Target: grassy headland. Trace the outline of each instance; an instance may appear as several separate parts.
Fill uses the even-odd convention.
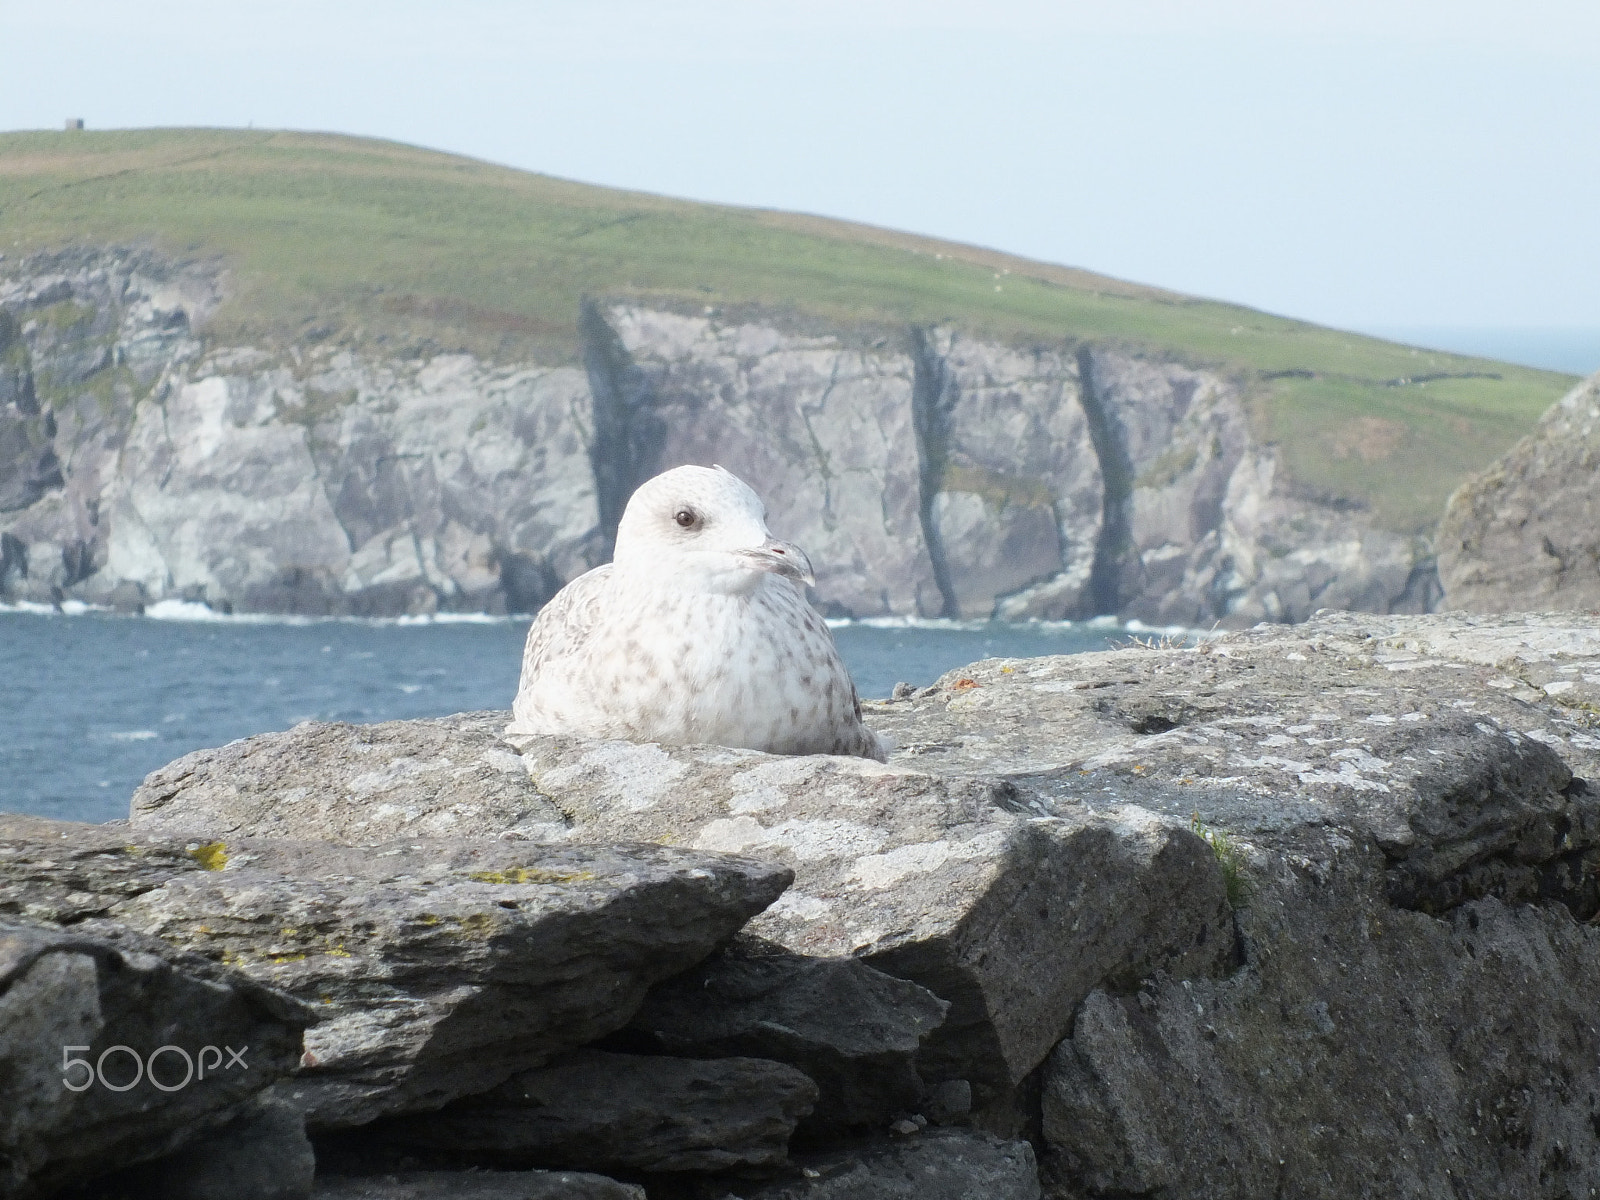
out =
[[[1306,488],[1370,503],[1381,523],[1400,532],[1430,530],[1454,485],[1508,448],[1573,381],[1567,376],[1396,344],[982,249],[816,217],[702,204],[584,185],[399,144],[332,135],[234,130],[0,133],[0,251],[8,255],[98,243],[145,244],[180,257],[216,257],[233,269],[233,293],[206,330],[217,341],[273,345],[328,337],[399,353],[461,348],[499,359],[572,360],[581,297],[632,298],[670,306],[757,312],[788,326],[849,326],[862,338],[899,337],[907,323],[949,322],[972,334],[1022,344],[1105,337],[1234,372],[1248,383],[1261,436],[1281,444],[1287,469]]]

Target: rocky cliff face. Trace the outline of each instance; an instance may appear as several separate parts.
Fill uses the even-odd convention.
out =
[[[318,1172],[379,1175],[404,1163],[475,1170],[429,1192],[366,1190],[355,1195],[463,1195],[484,1167],[618,1173],[660,1195],[825,1200],[1346,1197],[1584,1197],[1600,1180],[1600,628],[1582,616],[1322,616],[1301,626],[1224,634],[1199,646],[976,662],[913,694],[866,705],[868,720],[900,745],[890,761],[503,735],[504,712],[362,726],[310,724],[193,753],[150,775],[119,827],[0,819],[0,919],[31,923],[30,943],[85,954],[84,942],[134,939],[318,1011],[299,1073],[273,1087],[315,1135]],[[84,1167],[59,1150],[79,1113],[51,1077],[16,1094],[47,1097],[0,1145],[54,1150],[18,1160],[39,1178]],[[21,1063],[49,1007],[12,982]],[[0,924],[0,1069],[5,1065],[5,936]]]
[[[1595,374],[1545,413],[1537,428],[1479,476],[1465,484],[1451,497],[1439,533],[1440,570],[1451,606],[1485,612],[1541,608],[1600,609],[1600,376]]]
[[[1149,621],[1200,624],[1302,619],[1318,607],[1421,612],[1438,596],[1427,545],[1377,529],[1360,510],[1297,495],[1248,423],[1240,380],[1098,342],[1017,349],[936,327],[859,345],[854,330],[798,334],[765,322],[592,303],[580,317],[581,368],[488,364],[465,355],[375,357],[309,342],[281,353],[209,343],[200,331],[230,282],[218,267],[167,262],[143,251],[99,250],[34,257],[0,280],[0,594],[45,602],[68,596],[131,607],[176,597],[231,610],[379,615],[440,610],[528,611],[606,554],[627,494],[648,475],[681,462],[720,463],[751,481],[767,500],[774,528],[806,547],[818,568],[817,601],[836,615],[1076,617],[1112,612]]]

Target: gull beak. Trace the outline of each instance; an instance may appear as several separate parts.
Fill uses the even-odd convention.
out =
[[[815,579],[808,556],[795,544],[768,538],[760,547],[742,552],[755,568],[793,579],[813,587]]]

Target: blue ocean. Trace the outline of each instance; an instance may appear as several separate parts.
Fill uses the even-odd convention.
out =
[[[148,772],[192,750],[310,720],[368,722],[510,707],[516,688],[528,620],[469,619],[392,621],[208,619],[200,606],[163,605],[154,617],[117,616],[105,612],[0,611],[0,810],[100,822],[126,816],[130,794]],[[986,657],[1022,657],[1106,649],[1131,631],[1105,622],[1024,624],[890,621],[838,623],[832,631],[863,697],[887,696],[898,681],[924,686],[947,670]]]

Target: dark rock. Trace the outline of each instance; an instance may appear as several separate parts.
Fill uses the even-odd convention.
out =
[[[142,615],[144,608],[144,591],[140,585],[124,581],[116,586],[107,599],[113,610],[119,613],[133,615]]]
[[[812,1114],[801,1123],[802,1133],[822,1134],[859,1126],[882,1127],[895,1112],[916,1108],[924,1090],[914,1064],[921,1042],[941,1023],[949,1006],[915,983],[888,976],[853,958],[809,959],[751,939],[652,989],[628,1030],[648,1040],[657,1052],[703,1058],[743,1055],[796,1065],[817,1083],[820,1095]]]
[[[817,1098],[817,1088],[804,1074],[781,1063],[738,1057],[704,1060],[626,1055],[584,1050],[567,1054],[543,1068],[519,1074],[491,1092],[431,1114],[389,1124],[373,1135],[406,1146],[445,1152],[467,1162],[504,1166],[538,1165],[636,1173],[709,1172],[783,1164],[790,1134]]]
[[[1093,994],[1046,1070],[1043,1112],[1052,1175],[1073,1195],[1179,1194],[1200,1198],[1285,1194],[1330,1200],[1361,1195],[1489,1195],[1513,1197],[1584,1195],[1595,1185],[1600,1142],[1594,1127],[1594,996],[1600,980],[1600,936],[1561,907],[1507,906],[1492,898],[1468,903],[1440,919],[1383,905],[1381,876],[1370,870],[1371,849],[1347,847],[1303,868],[1276,857],[1263,860],[1261,891],[1240,917],[1251,965],[1230,980],[1153,980],[1135,995]]]
[[[151,951],[151,943],[129,936],[119,944],[74,930],[6,922],[0,925],[0,1196],[39,1197],[118,1167],[167,1154],[227,1120],[254,1095],[295,1069],[301,1055],[301,1032],[312,1016],[300,1005],[236,974],[202,964],[196,972]]]
[[[268,1101],[246,1110],[226,1125],[185,1145],[178,1153],[131,1172],[93,1184],[96,1200],[233,1200],[306,1200],[311,1195],[316,1165],[312,1146],[306,1135],[304,1115],[288,1105]]]
[[[791,875],[780,866],[650,845],[561,847],[509,842],[424,839],[356,848],[274,839],[237,839],[188,846],[120,830],[0,816],[0,910],[20,908],[33,918],[74,922],[78,932],[153,937],[164,952],[187,951],[306,1000],[322,1019],[305,1043],[305,1068],[280,1090],[319,1127],[361,1124],[382,1114],[430,1108],[486,1089],[562,1050],[586,1043],[625,1024],[650,985],[697,962],[779,895]]]
[[[954,1130],[931,1130],[892,1141],[873,1143],[795,1157],[799,1177],[737,1191],[744,1200],[998,1200],[1038,1200],[1041,1191],[1033,1150],[1027,1141],[1006,1141],[982,1133]]]
[[[314,1200],[645,1200],[644,1189],[597,1175],[562,1171],[488,1172],[413,1171],[379,1176],[319,1178],[313,1193]]]
[[[971,1084],[965,1080],[956,1079],[944,1081],[929,1090],[922,1103],[921,1108],[924,1115],[937,1124],[959,1124],[973,1109],[973,1094]]]

